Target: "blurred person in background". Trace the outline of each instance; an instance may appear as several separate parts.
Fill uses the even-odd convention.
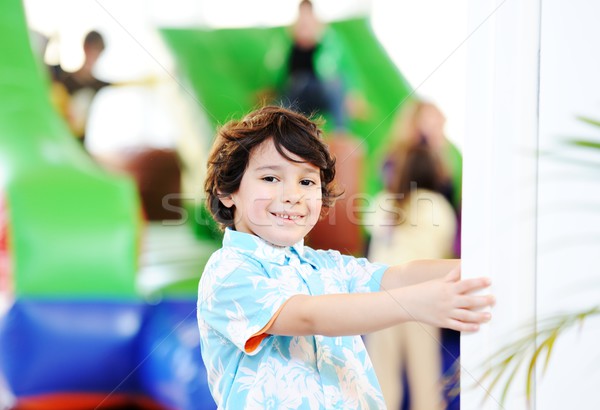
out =
[[[438,190],[452,205],[458,219],[457,233],[454,242],[454,257],[460,257],[460,228],[462,181],[462,157],[460,151],[445,135],[445,128],[446,118],[437,105],[428,101],[417,99],[406,103],[398,114],[392,127],[391,152],[384,160],[383,169],[384,188],[388,189],[390,183],[399,173],[402,165],[393,159],[396,155],[395,150],[403,151],[407,146],[418,145],[425,145],[435,152],[440,162],[440,182]]]
[[[73,134],[84,144],[87,121],[90,107],[97,91],[111,84],[95,77],[94,70],[97,61],[105,49],[105,44],[102,35],[97,31],[92,30],[86,34],[83,42],[84,60],[83,65],[76,72],[66,72],[59,65],[51,67],[51,72],[53,83],[53,93],[58,94],[62,93],[61,89],[56,89],[57,84],[61,85],[68,95],[68,99],[66,113],[66,119]]]
[[[368,251],[369,260],[380,263],[395,264],[421,259],[452,257],[457,224],[455,214],[449,201],[439,192],[447,179],[439,152],[431,146],[413,141],[406,141],[398,144],[388,159],[389,165],[395,172],[387,176],[387,189],[378,195],[375,202],[376,206],[367,223],[371,230],[371,239]],[[406,373],[411,410],[433,410],[445,408],[440,379],[442,372],[440,329],[422,323],[413,322],[402,324],[373,333],[366,337],[367,348],[389,409],[400,409],[404,399],[403,371]]]
[[[344,46],[334,31],[320,20],[314,11],[313,4],[310,0],[302,0],[299,5],[297,19],[290,28],[292,43],[286,58],[286,71],[287,77],[280,91],[280,97],[282,105],[292,108],[306,115],[316,113],[323,114],[328,113],[333,123],[333,131],[338,134],[343,134],[347,132],[348,115],[360,116],[361,110],[365,111],[367,107],[360,108],[361,104],[365,105],[356,92],[349,92],[349,81],[345,80],[343,70],[349,70],[349,62],[345,60],[343,48]]]

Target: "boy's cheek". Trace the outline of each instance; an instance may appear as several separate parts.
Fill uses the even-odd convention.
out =
[[[266,210],[273,201],[272,198],[258,197],[260,198],[256,198],[251,202],[251,206],[247,209],[251,212],[257,212]]]

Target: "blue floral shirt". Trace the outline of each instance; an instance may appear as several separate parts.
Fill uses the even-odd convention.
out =
[[[197,313],[201,339],[202,356],[206,367],[212,395],[221,409],[384,409],[385,405],[378,382],[361,337],[289,336],[266,335],[255,337],[278,312],[286,300],[297,294],[314,295],[379,291],[385,265],[373,264],[362,258],[342,255],[336,251],[317,251],[303,245],[303,240],[291,247],[280,248],[272,246],[256,236],[227,229],[223,241],[223,247],[211,255],[200,281]]]

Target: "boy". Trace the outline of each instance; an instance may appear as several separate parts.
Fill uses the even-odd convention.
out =
[[[200,282],[198,308],[202,354],[213,396],[219,407],[227,409],[248,409],[386,408],[380,389],[360,335],[408,321],[417,321],[461,331],[477,331],[480,323],[490,320],[490,314],[479,310],[494,304],[492,295],[476,296],[468,293],[490,286],[487,278],[460,280],[460,262],[455,260],[417,261],[390,267],[343,255],[336,251],[317,251],[303,246],[303,239],[338,195],[334,185],[335,161],[329,153],[316,124],[299,114],[277,107],[265,107],[250,114],[241,121],[232,121],[220,129],[209,158],[206,189],[210,211],[225,230],[223,245],[208,261]]]

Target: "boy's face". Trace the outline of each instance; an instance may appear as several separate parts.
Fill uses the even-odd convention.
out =
[[[235,206],[234,215],[235,227],[237,231],[253,234],[276,246],[291,246],[304,237],[318,221],[321,212],[322,200],[320,173],[319,168],[307,162],[295,163],[286,159],[278,153],[271,139],[258,146],[251,152],[248,165],[241,181],[238,191],[226,198],[220,199],[226,207]],[[296,155],[286,152],[292,159],[303,160]]]

